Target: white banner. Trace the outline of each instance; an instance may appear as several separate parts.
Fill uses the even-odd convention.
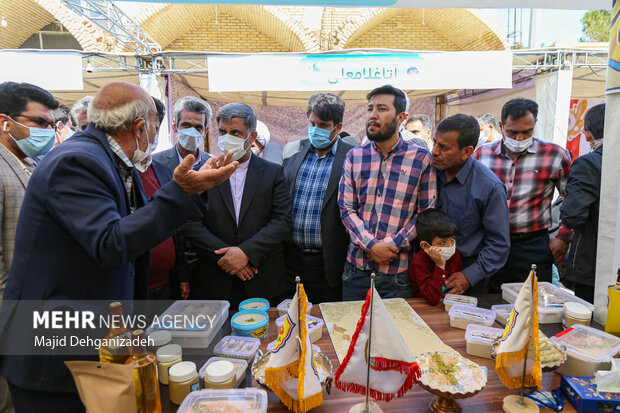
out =
[[[508,89],[512,87],[512,53],[504,51],[487,51],[483,52],[433,52],[419,53],[288,55],[221,55],[208,57],[209,92],[266,91],[310,91],[371,90],[376,87],[387,84],[406,90],[467,89]]]
[[[21,51],[0,51],[0,82],[8,81],[32,83],[47,90],[59,91],[64,90],[83,90],[82,65],[82,58],[79,53],[42,51],[43,52]]]

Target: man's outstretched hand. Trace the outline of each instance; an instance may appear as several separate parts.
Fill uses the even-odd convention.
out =
[[[173,175],[174,180],[183,190],[189,194],[194,194],[201,193],[227,180],[236,169],[238,165],[238,161],[230,162],[233,152],[229,152],[225,157],[223,153],[218,157],[213,156],[197,171],[192,170],[191,168],[195,161],[195,157],[191,154],[185,157],[181,163],[175,169]]]

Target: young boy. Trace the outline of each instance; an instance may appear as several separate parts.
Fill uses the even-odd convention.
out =
[[[446,213],[437,209],[427,209],[418,215],[415,226],[422,250],[417,253],[412,260],[409,269],[409,274],[412,284],[413,292],[415,297],[423,297],[430,305],[436,305],[443,296],[445,289],[445,282],[449,275],[462,270],[463,266],[460,253],[456,250],[455,237],[457,230],[455,223]]]

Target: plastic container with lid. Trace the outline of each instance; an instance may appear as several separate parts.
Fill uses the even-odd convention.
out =
[[[242,301],[239,305],[238,311],[249,310],[261,310],[267,313],[270,307],[270,304],[268,300],[261,298],[252,298]]]
[[[592,311],[594,311],[594,306],[586,301],[548,282],[539,282],[539,298],[538,303],[539,323],[543,324],[554,323],[562,323],[565,302],[576,302],[582,304]],[[506,283],[501,286],[503,299],[508,302],[514,304],[523,283]]]
[[[176,413],[215,412],[232,412],[237,411],[241,412],[262,413],[266,413],[268,401],[267,394],[265,390],[254,388],[247,388],[245,389],[224,390],[214,389],[206,389],[191,393],[179,408]]]
[[[489,359],[492,359],[492,347],[494,340],[503,334],[504,330],[502,329],[480,325],[470,324],[467,328],[465,336],[467,354]]]
[[[496,321],[502,325],[506,325],[506,323],[514,307],[514,304],[503,304],[499,305],[492,305],[491,308],[496,314]]]
[[[580,324],[589,326],[591,321],[592,311],[585,306],[579,303],[573,302],[565,302],[564,305],[564,312],[563,316],[562,323],[565,328],[568,328],[576,324]]]
[[[196,366],[194,362],[186,361],[175,364],[168,370],[169,380],[169,393],[170,401],[175,404],[180,405],[190,392],[200,389],[199,378],[196,370]]]
[[[217,356],[243,359],[249,361],[253,359],[260,346],[260,339],[252,337],[232,336],[223,337],[214,349],[214,354]]]
[[[572,327],[565,330],[550,338],[555,344],[566,347],[567,361],[558,368],[557,372],[563,375],[574,376],[593,376],[597,370],[609,370],[611,367],[611,359],[620,352],[620,338],[610,334],[585,325],[577,324]]]
[[[170,344],[160,348],[156,353],[158,370],[158,374],[160,383],[166,385],[169,383],[169,376],[168,374],[169,368],[178,363],[182,362],[182,349],[180,345],[174,344]]]
[[[313,343],[319,340],[322,336],[322,330],[325,322],[321,319],[307,314],[307,323],[308,329],[310,336],[311,342]],[[282,326],[284,322],[286,315],[283,316],[276,319],[276,325],[279,331]]]
[[[172,340],[172,336],[170,332],[171,331],[163,330],[152,331],[148,336],[148,345],[147,347],[150,352],[156,353],[158,349],[164,346],[171,344]]]
[[[285,299],[277,306],[278,314],[279,318],[280,317],[284,315],[287,314],[289,308],[292,301],[292,299]],[[309,313],[312,308],[312,303],[308,301],[307,312]]]
[[[230,306],[229,301],[180,300],[175,302],[161,315],[156,317],[147,332],[149,334],[155,331],[162,330],[168,330],[171,334],[173,343],[178,344],[185,348],[207,348],[211,342],[220,330],[228,315],[228,310]]]
[[[204,388],[235,388],[239,386],[245,377],[245,375],[248,365],[247,361],[240,359],[234,359],[218,357],[211,357],[201,368],[199,372],[200,380]],[[224,368],[218,367],[219,362],[232,363],[234,370],[234,374],[230,380],[228,376],[223,374]],[[225,380],[221,377],[224,375]]]
[[[245,337],[252,337],[262,339],[267,335],[269,323],[269,317],[263,310],[244,310],[234,314],[231,318],[231,326],[233,335]]]
[[[445,311],[449,311],[453,305],[458,304],[471,306],[476,307],[478,303],[478,301],[476,297],[467,296],[454,294],[446,294],[443,301],[444,305]]]
[[[494,311],[477,307],[467,306],[469,305],[454,304],[449,312],[450,320],[450,325],[455,328],[466,329],[468,325],[473,324],[489,326],[492,326],[495,320],[496,315]]]

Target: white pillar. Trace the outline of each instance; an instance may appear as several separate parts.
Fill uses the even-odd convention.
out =
[[[166,79],[162,76],[152,73],[140,73],[139,78],[140,86],[148,92],[152,96],[160,100],[167,107],[168,100],[165,93],[166,91]],[[158,145],[154,152],[159,152],[172,147],[170,132],[167,126],[169,124],[168,119],[171,108],[166,107],[166,113],[160,127]]]
[[[559,70],[535,77],[536,96],[536,100],[539,106],[538,120],[536,125],[535,136],[541,139],[555,143],[565,148],[566,147],[569,117],[570,102],[572,89],[572,78],[573,74],[572,70]]]

